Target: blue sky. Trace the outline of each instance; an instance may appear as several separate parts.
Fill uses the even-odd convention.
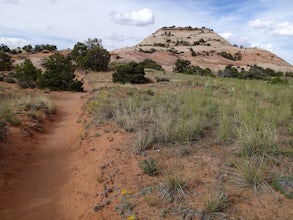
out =
[[[293,65],[293,0],[287,0],[107,0],[77,0],[0,0],[0,42],[12,47],[22,46],[28,44],[34,44],[48,43],[57,45],[59,49],[70,48],[78,41],[82,42],[89,38],[96,37],[102,39],[104,47],[110,50],[136,44],[163,26],[187,26],[200,27],[204,26],[213,29],[233,44],[242,45],[246,47],[256,47],[266,49],[271,51]]]

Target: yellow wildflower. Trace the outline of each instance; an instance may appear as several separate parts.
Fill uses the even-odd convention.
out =
[[[135,215],[131,215],[126,219],[129,220],[135,220],[136,219]]]

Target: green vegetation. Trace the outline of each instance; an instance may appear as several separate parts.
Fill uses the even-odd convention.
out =
[[[52,90],[78,91],[83,91],[83,82],[76,79],[74,73],[75,69],[70,60],[66,57],[60,54],[55,54],[49,57],[49,58],[43,66],[47,69],[46,70],[43,75],[41,75],[38,79],[38,86],[41,88],[48,88]]]
[[[41,70],[37,69],[29,59],[25,59],[25,60],[23,63],[19,64],[15,67],[15,71],[16,75],[15,75],[18,81],[18,84],[23,88],[32,88],[36,87],[36,84],[37,80],[41,75]]]
[[[250,187],[255,191],[256,191],[262,187],[266,186],[267,184],[265,180],[266,178],[265,171],[266,173],[267,164],[267,160],[264,156],[260,157],[253,156],[246,159],[244,159],[236,165],[237,170],[232,178],[235,182],[241,186],[246,186]]]
[[[208,200],[205,205],[204,214],[207,218],[208,219],[213,218],[211,217],[216,216],[219,214],[223,213],[224,209],[226,208],[228,204],[228,200],[227,196],[224,191],[224,189],[219,187],[214,194],[210,195],[209,199]]]
[[[274,189],[280,192],[286,196],[286,198],[291,199],[293,199],[293,176],[285,176],[281,177],[275,176],[273,180],[272,185]]]
[[[144,173],[150,176],[156,176],[159,172],[157,165],[154,159],[152,158],[148,158],[144,159],[140,166]]]
[[[8,123],[14,126],[16,126],[20,124],[20,120],[17,117],[13,110],[14,110],[13,105],[11,103],[7,102],[1,102],[0,111],[0,115],[4,123]]]
[[[185,192],[187,190],[187,186],[185,181],[183,177],[179,174],[173,171],[171,171],[167,173],[167,175],[166,180],[162,187],[161,194],[162,192],[162,198],[167,199],[167,201],[172,202],[176,201],[180,201],[184,200],[186,195]]]
[[[278,72],[273,70],[269,68],[265,68],[255,65],[251,66],[246,72],[243,68],[241,71],[231,65],[227,65],[224,70],[220,70],[218,73],[218,76],[223,77],[233,78],[246,79],[250,79],[265,80],[272,84],[284,84],[284,85],[288,83],[288,81],[284,79],[281,79],[280,76],[284,76],[286,75],[290,77],[291,73],[286,73],[278,71]]]
[[[0,51],[0,71],[9,71],[11,68],[11,58],[6,52]]]
[[[11,51],[9,47],[7,45],[1,44],[0,46],[0,50],[1,52],[10,53]]]
[[[48,51],[52,52],[57,51],[57,46],[48,44],[41,44],[39,45],[35,45],[32,51],[32,52],[36,53],[44,51]],[[28,46],[24,49],[30,50],[31,49],[30,45],[27,45]]]
[[[191,62],[188,60],[181,59],[177,59],[175,64],[174,71],[177,72],[182,73],[188,68],[191,66]]]
[[[116,70],[113,74],[113,82],[117,83],[121,83],[126,84],[124,83],[140,84],[149,83],[150,81],[146,78],[145,77],[144,66],[138,63],[133,62],[129,62],[131,63],[123,64],[119,65],[116,69]]]
[[[122,128],[126,130],[133,141],[132,145],[127,145],[127,150],[133,150],[143,172],[152,174],[153,170],[157,171],[158,166],[154,161],[160,163],[160,174],[153,178],[144,177],[145,184],[141,187],[151,187],[152,191],[144,199],[153,211],[159,214],[157,202],[162,200],[160,208],[167,210],[164,215],[168,218],[178,215],[183,218],[189,216],[211,219],[221,216],[230,217],[230,210],[239,208],[238,204],[234,203],[235,195],[243,196],[254,205],[254,193],[246,193],[247,191],[265,194],[266,198],[270,199],[270,194],[275,196],[269,202],[280,196],[278,192],[272,193],[262,189],[271,189],[270,185],[282,193],[281,189],[286,190],[286,194],[290,193],[292,181],[284,176],[292,176],[290,169],[292,137],[292,109],[293,103],[292,82],[290,78],[287,84],[272,84],[257,80],[243,80],[227,78],[212,78],[204,77],[194,74],[163,73],[155,71],[146,73],[147,77],[152,78],[164,76],[170,79],[169,83],[144,85],[114,85],[96,89],[96,94],[88,101],[86,108],[93,118],[89,125],[96,125],[100,123],[106,123],[110,120],[114,121]],[[217,191],[207,198],[207,192],[219,184],[223,186],[222,190]],[[167,172],[175,169],[184,169],[184,177],[178,172]],[[289,201],[282,197],[281,207]],[[194,194],[199,188],[202,193]],[[183,211],[182,206],[187,207]]]
[[[23,48],[22,48],[25,52],[29,53],[33,51],[33,49],[32,45],[28,44],[28,45],[23,46]]]
[[[161,65],[157,64],[154,60],[150,59],[145,59],[144,61],[139,64],[141,65],[145,68],[157,70],[162,71],[163,69]]]
[[[217,54],[227,59],[234,61],[241,60],[242,58],[242,54],[239,52],[237,52],[234,56],[230,53],[228,53],[224,51]]]
[[[84,43],[79,42],[75,44],[74,48],[71,52],[70,56],[78,65],[79,66],[85,69],[91,69],[97,71],[104,71],[108,69],[108,65],[110,61],[110,56],[109,52],[105,49],[103,47],[101,43],[103,42],[99,39],[95,38],[93,39],[89,39]]]
[[[146,53],[155,53],[157,50],[154,48],[149,49],[151,50],[144,50],[141,48],[139,48],[139,52]]]

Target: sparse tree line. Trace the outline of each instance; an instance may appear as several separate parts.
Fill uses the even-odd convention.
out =
[[[83,82],[77,79],[74,73],[77,68],[92,69],[96,71],[102,71],[107,70],[110,59],[110,54],[101,44],[101,40],[97,39],[89,39],[83,43],[80,42],[76,43],[71,53],[66,56],[56,53],[52,55],[44,62],[43,66],[46,70],[43,72],[34,66],[30,59],[26,59],[23,63],[16,65],[13,70],[11,57],[6,47],[2,46],[3,50],[0,51],[0,71],[7,71],[14,70],[10,72],[8,80],[12,82],[14,76],[16,78],[19,85],[24,88],[35,88],[33,87],[46,88],[53,90],[83,91]],[[51,45],[37,45],[34,49],[29,45],[24,47],[24,50],[28,51],[28,52],[32,50],[41,52],[45,50],[56,51],[58,47]]]
[[[38,44],[33,47],[33,46],[29,44],[22,47],[23,48],[18,47],[15,49],[10,49],[7,45],[1,44],[0,47],[0,51],[3,52],[13,54],[21,54],[23,52],[32,53],[36,53],[44,51],[48,51],[53,52],[57,51],[57,46],[48,44]]]
[[[240,69],[232,66],[233,65],[227,65],[224,70],[220,70],[216,73],[212,72],[211,69],[207,68],[204,69],[198,66],[193,66],[189,60],[177,59],[174,69],[175,72],[183,73],[191,75],[196,75],[214,77],[218,76],[220,77],[244,79],[249,79],[264,80],[268,81],[272,83],[287,83],[287,80],[281,78],[282,76],[287,77],[293,77],[293,72],[287,72],[285,73],[280,71],[276,71],[270,68],[265,68],[255,65],[249,67],[248,71],[243,68]]]

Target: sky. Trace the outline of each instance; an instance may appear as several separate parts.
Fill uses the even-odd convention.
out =
[[[137,44],[163,26],[180,26],[205,27],[210,28],[232,43],[240,46],[261,48],[271,51],[293,65],[293,0],[287,0],[106,0],[0,0],[0,43],[7,44],[10,48],[21,47],[28,44],[54,44],[60,49],[73,48],[76,42],[83,42],[90,38],[99,38],[106,49],[111,50]]]

